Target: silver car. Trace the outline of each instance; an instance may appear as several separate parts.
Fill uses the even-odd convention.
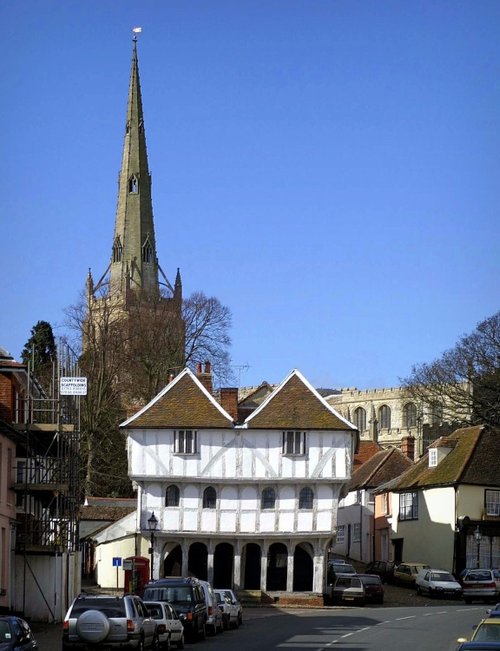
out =
[[[166,651],[171,648],[171,645],[175,645],[179,649],[184,649],[184,627],[172,605],[168,602],[154,601],[144,601],[146,606],[153,619],[156,621],[160,648]]]
[[[434,569],[421,570],[417,575],[415,585],[417,594],[428,593],[430,597],[452,597],[459,598],[462,594],[462,586],[456,580],[452,574],[444,570]]]
[[[489,601],[491,602],[496,601],[497,593],[497,586],[493,570],[489,569],[471,569],[466,572],[462,579],[463,597],[466,603],[469,604],[474,600]]]
[[[63,651],[67,651],[84,648],[89,645],[96,649],[103,647],[110,649],[116,648],[143,651],[148,648],[157,649],[158,645],[157,623],[151,617],[141,598],[135,595],[127,595],[120,597],[115,597],[107,595],[91,595],[83,594],[75,598],[67,613],[63,623],[63,636],[62,645]]]

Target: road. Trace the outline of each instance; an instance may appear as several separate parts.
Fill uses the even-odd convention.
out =
[[[457,637],[470,637],[472,626],[485,616],[487,606],[483,604],[465,605],[461,601],[444,603],[434,602],[426,606],[381,607],[310,609],[248,608],[244,614],[244,624],[237,630],[230,630],[201,642],[186,644],[186,651],[234,651],[235,647],[240,651],[326,651],[331,648],[340,651],[379,651],[404,649],[404,651],[455,651]],[[61,625],[46,625],[34,624],[33,629],[39,643],[39,651],[58,651],[61,647]]]

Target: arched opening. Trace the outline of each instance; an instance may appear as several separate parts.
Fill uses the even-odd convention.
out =
[[[194,543],[189,547],[188,560],[188,574],[202,580],[208,580],[208,554],[206,546],[202,543]]]
[[[313,587],[313,550],[310,544],[306,543],[302,543],[297,545],[294,552],[294,566],[293,587],[293,591],[297,591],[301,592],[308,591],[312,591]]]
[[[266,589],[270,591],[286,590],[287,584],[287,570],[288,554],[286,546],[281,543],[275,543],[270,546],[268,554],[268,561],[266,585]]]
[[[220,543],[215,547],[214,558],[214,567],[213,584],[215,588],[232,588],[233,584],[233,558],[234,554],[232,545],[228,543]]]
[[[164,560],[163,565],[163,576],[182,576],[182,550],[180,545],[175,545],[167,554]]]
[[[242,556],[243,580],[243,587],[247,590],[257,590],[261,588],[261,550],[259,545],[255,543],[249,543],[244,546]]]

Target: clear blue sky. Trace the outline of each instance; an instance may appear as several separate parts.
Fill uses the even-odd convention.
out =
[[[159,261],[170,280],[180,266],[185,295],[198,290],[217,297],[233,311],[232,356],[235,366],[249,364],[240,374],[241,385],[280,381],[296,367],[316,386],[369,388],[398,385],[414,363],[432,360],[500,308],[500,1],[212,0],[79,0],[0,0],[4,65],[2,70],[1,209],[0,344],[18,358],[37,320],[50,321],[56,335],[63,334],[64,308],[77,302],[89,267],[97,280],[107,267],[111,252],[131,55],[132,26],[143,26],[138,46]]]

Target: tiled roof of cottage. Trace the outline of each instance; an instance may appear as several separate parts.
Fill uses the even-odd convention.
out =
[[[298,371],[294,370],[252,414],[244,421],[249,428],[272,429],[317,429],[350,430],[356,431],[355,427],[334,410],[303,377]]]
[[[208,392],[189,369],[185,369],[148,404],[136,414],[122,423],[120,427],[133,428],[185,428],[189,429],[200,428],[232,428],[233,420]]]
[[[389,448],[378,452],[354,471],[348,486],[348,491],[364,488],[375,488],[399,476],[414,464],[399,448]]]
[[[387,484],[385,488],[396,492],[410,488],[427,487],[443,485],[452,485],[460,483],[493,486],[500,486],[500,472],[498,468],[498,460],[500,456],[500,429],[487,426],[475,426],[456,430],[452,435],[446,438],[457,440],[455,446],[435,467],[428,467],[428,454],[424,455],[419,461],[399,478]]]
[[[132,506],[127,507],[117,506],[82,506],[80,509],[80,519],[87,521],[116,521],[136,510],[137,506]]]

